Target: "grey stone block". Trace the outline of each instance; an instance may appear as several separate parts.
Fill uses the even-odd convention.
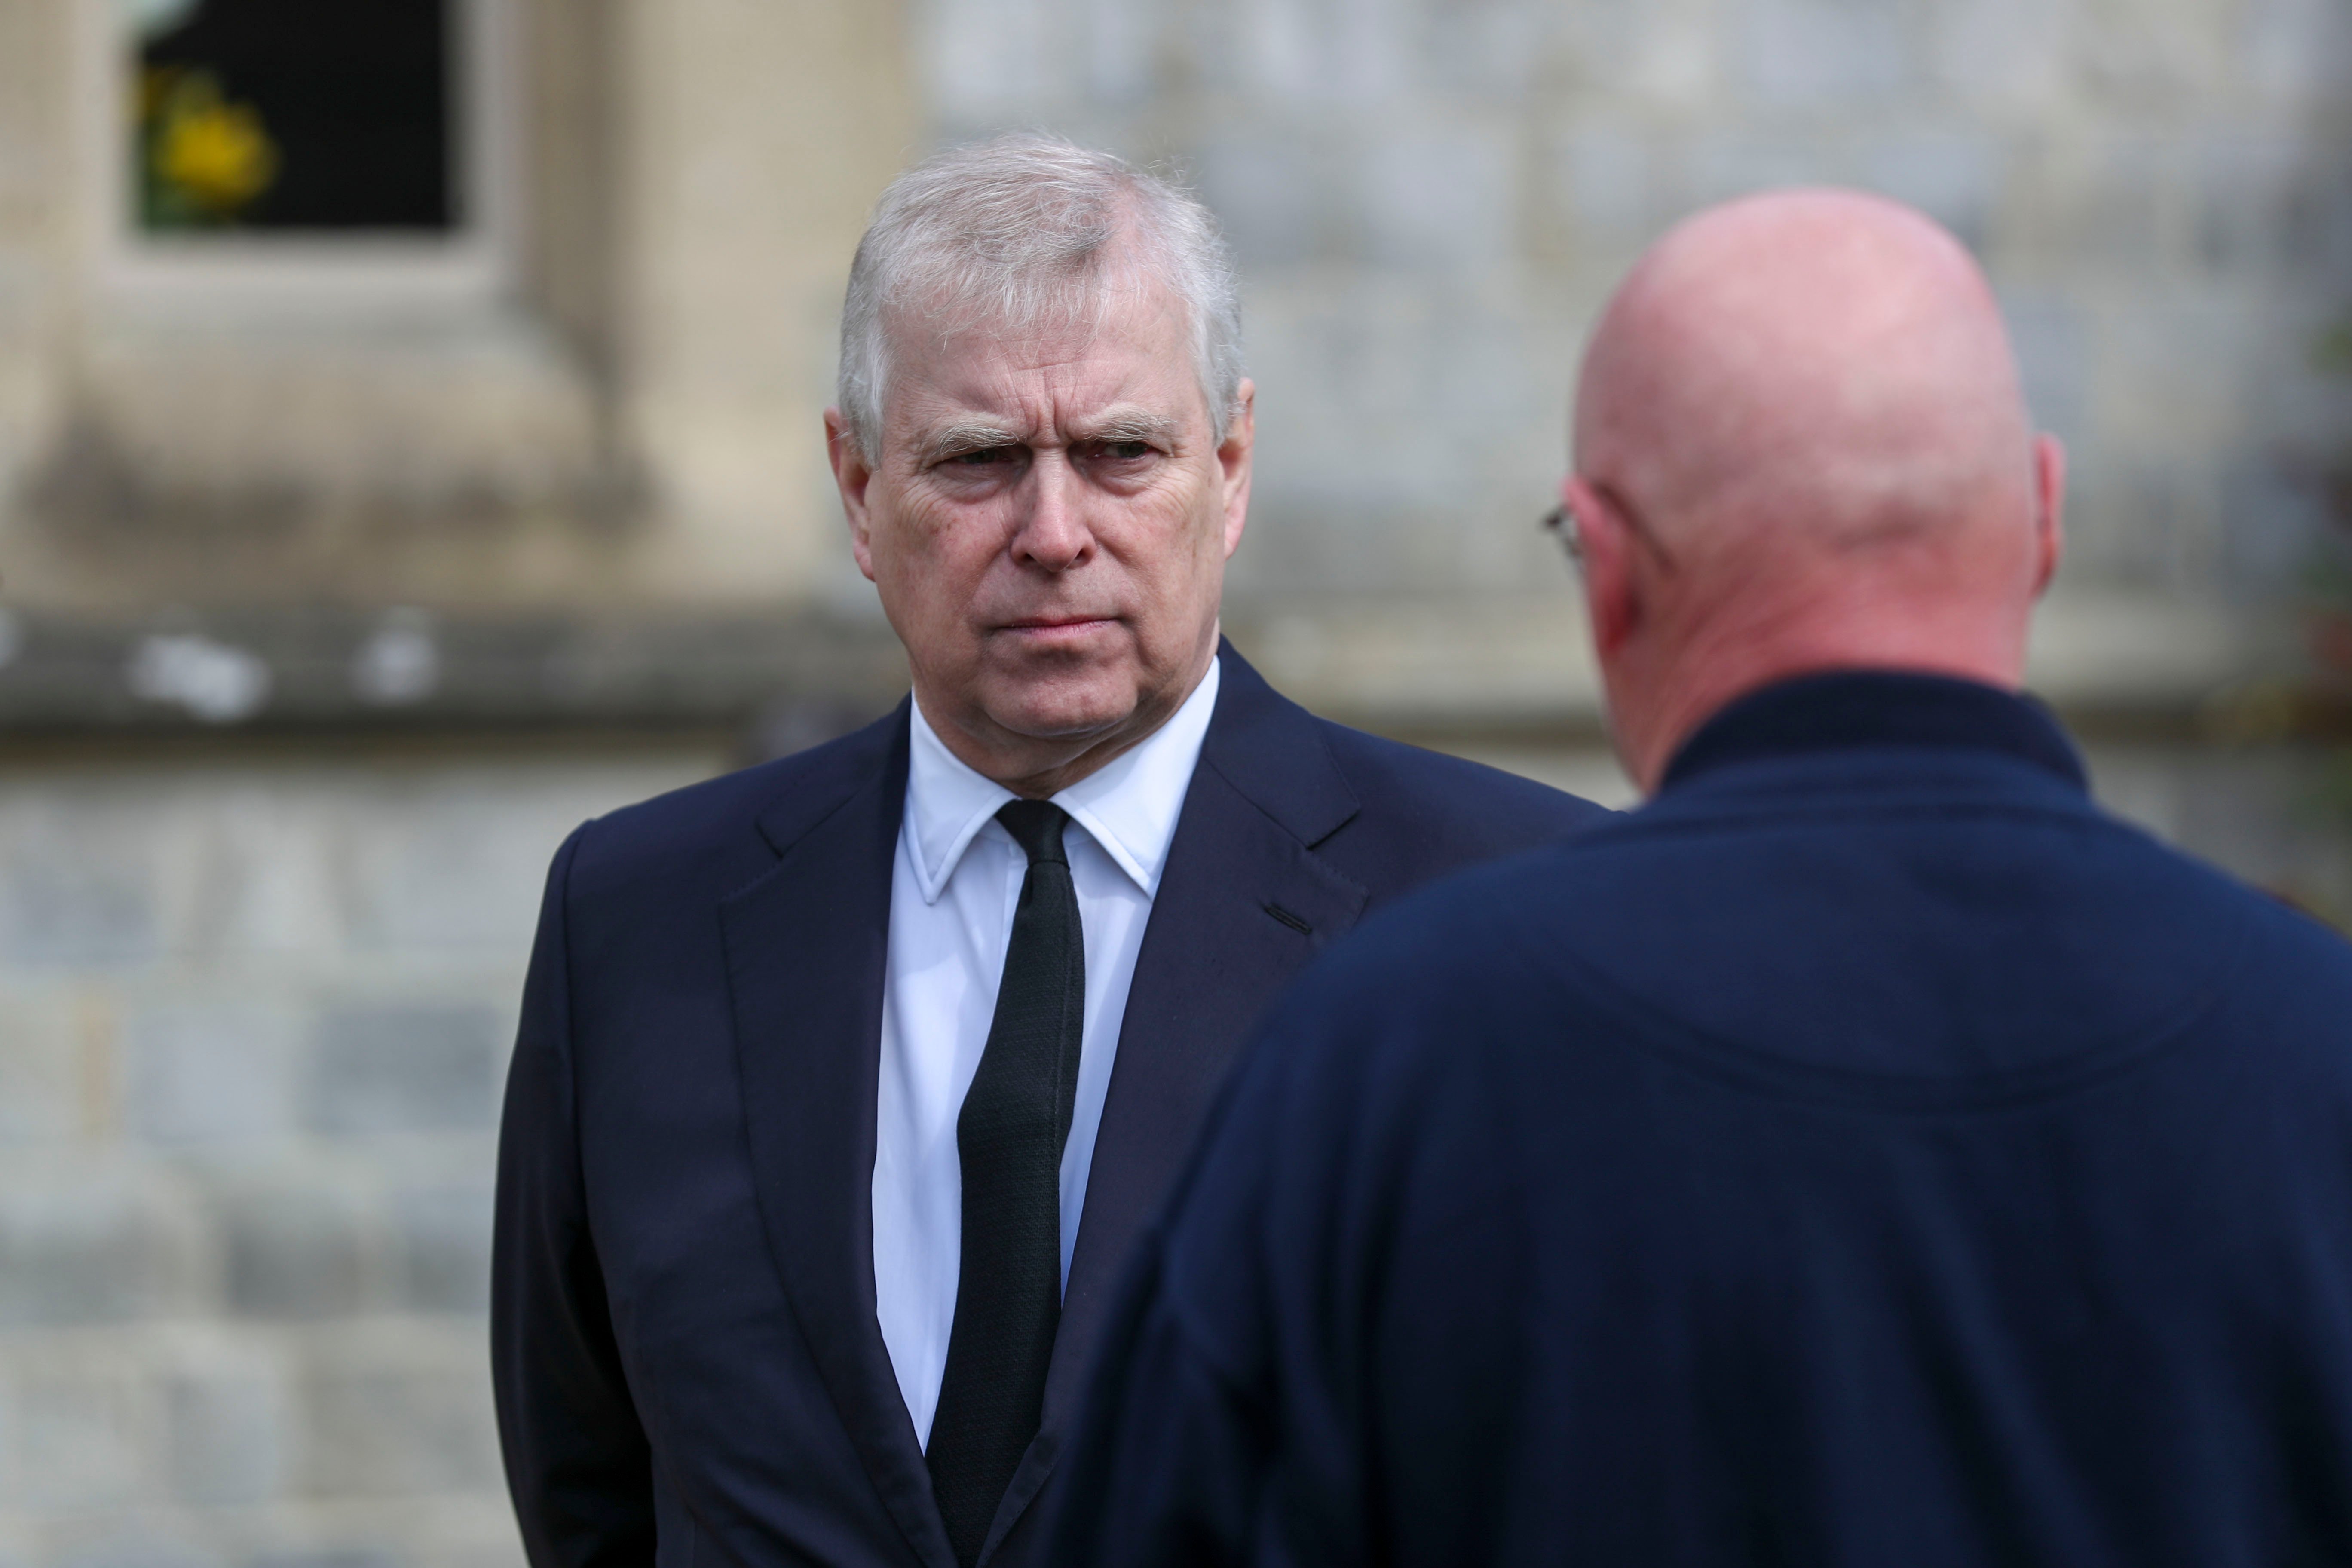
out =
[[[2081,0],[1969,0],[1931,8],[1926,59],[1937,83],[1956,92],[1963,103],[1977,110],[2045,108],[2067,90],[2074,64],[2069,46],[2074,29],[2081,24]]]
[[[1740,0],[1735,20],[1735,76],[1751,98],[1767,105],[1841,108],[1884,101],[1913,86],[1917,77],[1914,6],[1904,0]]]
[[[1476,124],[1440,123],[1378,137],[1366,148],[1358,178],[1358,200],[1371,259],[1380,264],[1475,273],[1500,266],[1513,251],[1517,213],[1513,142],[1502,130]]]
[[[476,1184],[419,1188],[394,1194],[391,1218],[403,1260],[403,1298],[410,1308],[430,1312],[479,1313],[488,1308],[493,1209],[493,1190],[487,1182]]]
[[[1662,227],[1666,216],[1681,206],[1679,167],[1659,137],[1642,129],[1603,121],[1579,127],[1556,140],[1553,156],[1562,204],[1579,237],[1617,244],[1645,241]]]
[[[1289,109],[1301,105],[1391,108],[1408,90],[1413,76],[1412,40],[1395,16],[1367,5],[1343,10],[1329,0],[1255,0],[1225,13],[1232,24],[1194,35],[1208,46],[1214,76],[1234,82],[1254,104]]]
[[[1033,112],[1041,99],[1061,98],[1068,84],[1067,29],[1055,26],[1060,8],[1049,0],[940,0],[928,10],[925,26],[913,30],[912,39],[929,104],[946,120],[966,126],[984,125],[1002,116]]]
[[[401,1568],[406,1558],[390,1548],[379,1546],[342,1546],[298,1551],[272,1551],[260,1553],[247,1560],[251,1568]]]
[[[2111,112],[2165,114],[2191,100],[2213,101],[2232,86],[2228,7],[2189,0],[2143,1],[2126,11],[2087,14],[2072,31],[2070,44],[2077,100],[2084,106]]]
[[[2287,471],[2277,461],[2231,464],[2223,473],[2221,503],[2222,554],[2228,581],[2242,587],[2277,593],[2289,590],[2313,567],[2327,540],[2333,516],[2324,483],[2315,476]]]
[[[487,1376],[477,1367],[411,1366],[360,1370],[322,1365],[315,1370],[305,1389],[302,1454],[308,1490],[317,1497],[396,1496],[475,1492],[494,1494],[504,1489]],[[468,1331],[464,1341],[470,1350],[476,1336]]]
[[[1080,57],[1085,93],[1094,107],[1131,106],[1144,101],[1154,85],[1156,61],[1175,42],[1171,37],[1174,25],[1185,18],[1174,8],[1098,2],[1078,6],[1082,23],[1073,41]]]
[[[338,822],[344,926],[353,951],[367,954],[459,952],[475,961],[527,955],[549,860],[565,836],[585,817],[610,807],[609,802],[583,801],[577,779],[567,781],[553,771],[479,769],[387,787],[379,783],[355,791],[358,799]]]
[[[258,1373],[232,1371],[207,1374],[183,1374],[167,1379],[163,1388],[171,1492],[178,1501],[205,1506],[258,1504],[278,1498],[286,1488],[287,1455],[283,1392],[274,1378]]]
[[[236,1313],[261,1317],[314,1319],[349,1314],[369,1305],[381,1252],[368,1207],[357,1195],[335,1186],[305,1186],[227,1192],[220,1200],[220,1225],[225,1244],[227,1305]]]
[[[193,1542],[135,1527],[116,1524],[91,1538],[72,1544],[51,1559],[56,1568],[222,1568],[219,1556]]]
[[[153,957],[161,947],[156,877],[138,820],[128,814],[22,793],[7,800],[0,816],[0,965],[121,964]]]
[[[191,1003],[152,1007],[132,1015],[123,1033],[129,1123],[136,1133],[163,1144],[194,1144],[274,1138],[290,1131],[295,1122],[295,1077],[301,1023],[291,1009],[254,1005]]]
[[[529,1568],[519,1539],[510,1527],[499,1536],[484,1535],[467,1541],[436,1544],[436,1550],[418,1562],[418,1568]]]
[[[1951,230],[1972,248],[1982,250],[1988,240],[2003,184],[2007,151],[1996,134],[1986,128],[1908,131],[1872,139],[1860,155],[1860,177],[1863,184],[1922,210]]]
[[[5,1518],[25,1505],[25,1500],[21,1480],[21,1455],[23,1447],[17,1394],[13,1379],[0,1369],[0,1518]],[[5,1536],[0,1536],[0,1568],[16,1568]]]
[[[0,1193],[0,1324],[81,1324],[134,1320],[184,1307],[193,1300],[196,1249],[184,1224],[160,1195],[103,1173],[59,1171],[54,1181]]]
[[[2344,456],[2352,453],[2352,370],[2321,350],[2352,318],[2345,299],[2321,293],[2306,285],[2275,291],[2282,297],[2266,321],[2261,342],[2243,344],[2240,352],[2249,369],[2245,416],[2250,428],[2262,432],[2266,458],[2314,474],[2340,467]],[[2342,510],[2346,523],[2352,524],[2352,497],[2347,497]]]
[[[2193,461],[2170,463],[2150,460],[2144,465],[2101,473],[2094,485],[2086,485],[2069,514],[2070,552],[2079,558],[2080,569],[2107,581],[2177,590],[2214,582],[2212,568],[2220,550],[2220,475],[2208,465]]]
[[[1543,310],[1465,309],[1444,289],[1400,274],[1378,287],[1317,292],[1304,286],[1265,301],[1258,341],[1267,385],[1313,377],[1345,388],[1344,395],[1303,406],[1269,400],[1262,418],[1250,542],[1236,561],[1234,583],[1261,593],[1435,593],[1478,569],[1463,536],[1473,529],[1531,536],[1559,461],[1572,329]]]
[[[2195,160],[2194,143],[2179,136],[2137,132],[2084,138],[2068,150],[2064,160],[2047,159],[2034,191],[2043,247],[2065,257],[2074,268],[2090,271],[2110,289],[2175,272],[2184,257],[2188,234],[2189,188]]]
[[[83,1054],[86,1019],[75,996],[60,988],[0,990],[0,1146],[56,1143],[75,1137],[98,1108],[86,1106]]]
[[[120,1510],[140,1496],[143,1479],[139,1413],[135,1388],[129,1377],[79,1368],[26,1375],[18,1379],[16,1402],[21,1455],[19,1482],[22,1497],[37,1511],[67,1514]]]
[[[1708,132],[1696,139],[1690,151],[1688,200],[1692,209],[1769,189],[1843,182],[1849,178],[1840,150],[1825,136],[1736,130]]]
[[[1322,249],[1338,219],[1334,209],[1335,160],[1303,134],[1270,142],[1255,137],[1217,138],[1202,147],[1197,172],[1202,196],[1217,216],[1244,268],[1284,267],[1306,261]]]
[[[2102,291],[2094,321],[2092,395],[2098,438],[2110,445],[2101,472],[2184,473],[2193,466],[2210,471],[2246,437],[2249,342],[2263,309],[2242,294],[2204,287],[2167,287],[2137,291],[2116,287]]]
[[[320,1018],[313,1055],[309,1099],[311,1125],[330,1133],[358,1134],[488,1127],[495,1119],[501,1072],[511,1031],[509,1017],[488,1005],[348,1005],[329,1009]]]
[[[2239,10],[2238,40],[2246,76],[2267,101],[2301,103],[2341,94],[2347,80],[2352,80],[2352,13],[2336,0],[2251,0]]]
[[[170,836],[175,845],[174,869],[163,907],[169,949],[199,962],[245,956],[267,963],[331,958],[342,949],[345,932],[335,898],[333,825],[342,804],[329,781],[349,787],[365,777],[351,773],[261,777],[232,773],[215,780],[189,781],[174,793]]]
[[[2073,445],[2082,435],[2087,417],[2087,398],[2091,374],[2090,344],[2082,307],[2065,294],[2003,289],[1998,297],[2013,342],[2028,405],[2038,426]]]
[[[2216,269],[2340,276],[2352,261],[2352,183],[2340,158],[2326,154],[2303,137],[2278,129],[2208,135],[2194,148],[2194,237],[2200,259]]]
[[[1573,7],[1526,4],[1519,0],[1457,0],[1453,5],[1409,6],[1404,26],[1414,75],[1429,87],[1451,94],[1471,94],[1484,106],[1513,102],[1525,95],[1566,43],[1591,43],[1604,59],[1623,60],[1641,0],[1586,0]]]

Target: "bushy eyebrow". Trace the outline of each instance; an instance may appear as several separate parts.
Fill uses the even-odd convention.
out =
[[[1134,443],[1162,447],[1171,446],[1181,429],[1181,422],[1169,416],[1150,415],[1139,411],[1113,412],[1098,423],[1071,431],[1074,439],[1114,445]]]
[[[968,454],[1023,444],[1023,436],[1003,424],[983,420],[961,420],[948,425],[930,437],[922,453],[925,463],[936,463]]]
[[[1096,423],[1076,426],[1069,432],[1073,442],[1116,444],[1139,443],[1158,447],[1171,447],[1182,426],[1178,419],[1136,410],[1113,411]],[[986,419],[963,419],[946,425],[929,437],[922,450],[922,461],[929,466],[970,454],[1025,444],[1025,436],[1004,424]]]

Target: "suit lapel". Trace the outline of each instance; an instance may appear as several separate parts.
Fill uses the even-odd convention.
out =
[[[1364,908],[1366,890],[1339,875],[1265,816],[1218,773],[1205,770],[1188,796],[1184,818],[1139,956],[1087,1187],[1048,1388],[1047,1422],[1068,1415],[1120,1265],[1187,1159],[1202,1118],[1258,1018],[1325,941],[1351,928]],[[1187,856],[1181,836],[1197,830],[1197,843]]]
[[[1316,951],[1358,921],[1369,895],[1311,849],[1357,814],[1358,805],[1325,746],[1316,720],[1276,693],[1225,644],[1218,703],[1184,804],[1137,962],[1091,1168],[1046,1390],[1043,1430],[1013,1482],[992,1535],[1003,1536],[1050,1473],[1061,1432],[1067,1429],[1122,1262],[1187,1158],[1200,1121],[1259,1016]]]
[[[772,1255],[841,1420],[883,1500],[919,1556],[936,1568],[953,1568],[954,1559],[877,1322],[872,1260],[871,1177],[892,864],[904,804],[908,763],[908,714],[903,705],[872,760],[829,811],[824,798],[784,801],[761,823],[781,858],[772,871],[720,906],[751,1154]]]

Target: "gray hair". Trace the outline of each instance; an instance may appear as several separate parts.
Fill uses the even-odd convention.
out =
[[[901,174],[883,194],[854,260],[842,317],[837,401],[847,432],[869,463],[878,459],[883,403],[890,371],[887,318],[918,310],[953,326],[976,321],[1019,329],[1050,319],[1092,319],[1098,327],[1108,299],[1105,273],[1118,261],[1168,287],[1186,305],[1194,365],[1218,444],[1223,444],[1243,375],[1237,278],[1228,247],[1211,212],[1170,179],[1052,135],[1015,132],[942,152]]]

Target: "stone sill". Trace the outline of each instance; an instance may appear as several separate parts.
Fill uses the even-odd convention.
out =
[[[1580,605],[1565,591],[1554,595],[1462,605],[1430,600],[1379,605],[1237,606],[1227,617],[1234,638],[1283,689],[1320,712],[1387,733],[1546,743],[1590,742],[1602,735],[1601,686]],[[2134,588],[2092,585],[2056,590],[2037,615],[2028,668],[2028,687],[2059,710],[2076,729],[2101,736],[2202,739],[2241,729],[2233,717],[2250,692],[2274,708],[2279,691],[2302,691],[2298,621],[2281,610]],[[2299,712],[2319,711],[2309,700],[2298,700]]]
[[[487,729],[687,729],[751,725],[763,714],[807,710],[803,727],[829,727],[833,710],[869,714],[895,700],[906,685],[904,659],[885,625],[814,615],[666,618],[554,615],[468,618],[393,611],[310,608],[104,619],[11,613],[0,638],[0,735],[20,738],[104,732],[131,735],[379,731],[439,732]]]
[[[0,610],[0,738],[376,734],[696,731],[740,734],[748,750],[771,754],[829,737],[888,707],[906,688],[905,658],[879,616],[781,607],[772,612],[441,616],[415,610],[308,607],[107,617]],[[1386,733],[1540,744],[1588,744],[1601,736],[1597,679],[1577,606],[1566,595],[1465,605],[1439,601],[1229,604],[1227,633],[1280,689],[1320,713]],[[2057,596],[2038,624],[2032,684],[2077,721],[2103,731],[2194,732],[2230,695],[2289,668],[2291,626],[2211,604],[2096,591]]]

